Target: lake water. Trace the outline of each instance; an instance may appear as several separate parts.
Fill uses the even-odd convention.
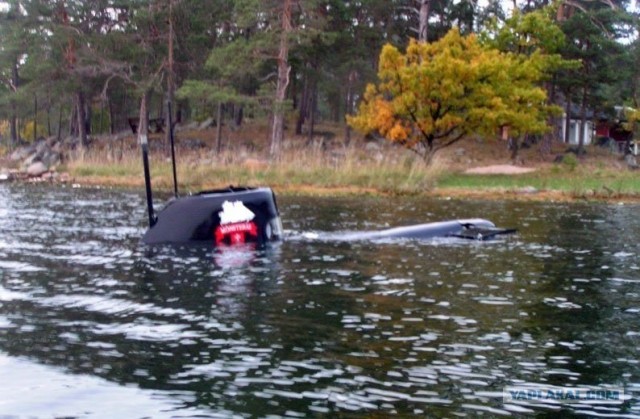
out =
[[[146,216],[142,192],[21,185],[0,185],[0,417],[310,417],[384,417],[389,415],[427,417],[564,416],[640,417],[640,356],[640,205],[493,202],[396,198],[279,198],[287,240],[260,252],[241,251],[218,253],[209,249],[146,247],[138,242],[145,229]],[[457,240],[365,242],[336,241],[338,233],[464,217],[486,217],[501,226],[519,228],[519,235],[491,242],[470,242]],[[622,402],[591,400],[508,400],[503,397],[505,386],[530,389],[623,388]]]

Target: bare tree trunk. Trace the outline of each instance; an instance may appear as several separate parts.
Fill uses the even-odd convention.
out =
[[[101,99],[100,108],[100,112],[98,132],[97,133],[94,127],[94,131],[97,134],[102,134],[104,133],[104,129],[105,109],[105,101]]]
[[[221,100],[218,104],[217,108],[216,127],[216,152],[218,156],[221,154],[222,146],[222,121],[223,115],[222,108],[223,106]]]
[[[61,139],[62,126],[63,114],[62,105],[59,105],[58,125],[57,130],[57,141],[60,141]]]
[[[51,117],[51,107],[50,102],[51,104],[50,100],[47,107],[47,136],[50,137],[52,136]]]
[[[559,115],[553,116],[553,126],[554,138],[551,140],[553,141],[562,143],[563,141],[562,117]],[[557,94],[558,90],[557,81],[555,75],[552,81],[553,91],[553,95],[552,104],[557,105],[558,103],[558,96]]]
[[[419,27],[418,40],[421,42],[428,42],[428,23],[430,11],[430,0],[418,0],[420,4],[419,13]]]
[[[544,134],[543,139],[540,150],[543,156],[549,155],[551,153],[552,145],[553,138],[556,131],[555,116],[550,116],[546,119],[549,126],[553,127],[553,131]],[[555,99],[555,83],[551,82],[552,83],[545,83],[545,89],[548,93],[547,98],[548,96],[547,103],[552,104]]]
[[[148,105],[149,93],[145,91],[142,95],[140,102],[139,121],[137,131],[138,138],[142,141],[143,137],[147,137],[148,133],[148,120],[149,122],[148,113]]]
[[[284,106],[287,87],[289,83],[289,75],[291,68],[288,63],[288,55],[289,49],[288,36],[291,31],[291,0],[284,0],[282,19],[282,31],[280,37],[280,44],[278,60],[278,74],[274,106],[270,154],[271,160],[276,160],[280,157],[284,133]]]
[[[292,99],[292,109],[297,111],[298,107],[298,102],[297,98],[298,92],[298,87],[296,67],[292,66],[290,77],[291,83],[290,91],[290,95]]]
[[[77,91],[76,94],[76,106],[77,110],[76,115],[77,117],[78,135],[80,146],[81,148],[85,148],[88,144],[87,143],[87,131],[86,122],[85,101],[85,97],[83,91]]]
[[[343,112],[342,101],[338,96],[334,98],[328,98],[329,101],[328,105],[330,106],[331,120],[336,123],[342,122],[344,120],[343,115],[347,111]]]
[[[77,116],[77,107],[74,98],[74,102],[71,105],[70,113],[69,115],[68,132],[68,136],[71,137],[77,137],[78,133],[77,124],[78,119]]]
[[[129,100],[130,99],[126,89],[123,89],[122,100],[122,105],[119,111],[119,115],[121,122],[126,122],[126,119],[123,121],[122,118],[124,115],[125,119],[129,114],[129,109],[128,111],[129,103],[128,104]],[[126,124],[125,127],[127,126]]]
[[[244,109],[243,105],[236,105],[234,111],[234,122],[236,127],[240,127],[242,124],[244,116]]]
[[[11,106],[10,129],[10,149],[19,142],[18,127],[17,104],[15,100],[11,100]],[[18,71],[18,64],[16,59],[12,68],[12,87],[14,95],[16,94],[20,83]]]
[[[513,164],[517,164],[518,160],[518,156],[520,145],[520,138],[518,137],[511,137],[509,139],[511,150],[511,161]]]
[[[10,149],[14,146],[18,144],[18,128],[17,107],[15,101],[12,101],[11,104],[10,130],[10,142],[9,147]]]
[[[580,116],[581,118],[580,125],[580,129],[578,149],[578,155],[582,154],[584,150],[585,140],[585,131],[587,119],[586,115],[587,105],[587,88],[585,85],[583,88],[583,94],[581,106],[581,112]]]
[[[351,128],[349,124],[345,124],[345,145],[350,145],[351,139]]]
[[[183,119],[183,111],[184,113],[183,107],[181,104],[177,104],[179,105],[175,107],[177,108],[175,112],[175,119],[174,123],[182,123]]]
[[[46,115],[47,133],[47,137],[52,137],[52,133],[51,116],[52,106],[51,104],[52,102],[50,93],[47,94]]]
[[[169,28],[168,51],[167,94],[167,101],[172,104],[173,104],[175,93],[174,61],[174,39],[173,6],[173,0],[169,0]],[[171,132],[171,128],[167,124],[167,129],[165,129],[166,135],[166,145],[165,149],[167,155],[170,154]],[[174,115],[167,115],[165,121],[174,121]],[[173,106],[169,108],[173,110]]]
[[[356,70],[352,70],[349,74],[348,78],[346,95],[345,112],[346,115],[351,115],[353,111],[354,101],[353,87],[355,82],[358,78],[358,73]],[[345,134],[345,141],[346,145],[349,145],[351,140],[351,127],[346,123]]]
[[[91,135],[92,133],[93,126],[92,125],[93,114],[93,110],[91,106],[91,103],[87,103],[85,99],[85,128],[87,136],[87,137]]]
[[[578,155],[582,155],[584,151],[585,139],[585,133],[587,121],[587,113],[588,89],[586,85],[584,85],[582,91],[581,114],[580,134],[579,139],[578,150]],[[584,61],[583,65],[585,73],[587,77],[589,76],[591,71],[589,63]],[[584,45],[586,50],[589,50],[591,42],[587,40]]]
[[[313,136],[315,123],[315,112],[317,97],[317,84],[314,80],[312,87],[308,109],[309,118],[308,135],[308,140],[310,144],[313,140]]]
[[[38,105],[37,94],[34,94],[34,124],[33,129],[34,127],[33,138],[33,142],[35,143],[37,139],[37,135],[38,121],[37,123],[38,117]]]
[[[109,116],[109,132],[112,136],[115,132],[114,116],[114,111],[111,99],[107,96],[107,104]]]
[[[302,128],[306,119],[307,115],[307,108],[309,92],[308,93],[309,87],[309,76],[307,73],[304,78],[302,96],[299,105],[299,112],[295,131],[296,135],[302,135]]]

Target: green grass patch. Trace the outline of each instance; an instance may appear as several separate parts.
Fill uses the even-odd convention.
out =
[[[437,186],[445,188],[458,188],[479,190],[486,189],[494,189],[515,190],[527,187],[533,187],[539,190],[548,190],[561,191],[576,194],[594,193],[602,192],[622,194],[640,194],[640,173],[626,170],[619,171],[599,169],[593,170],[583,167],[564,170],[549,170],[519,175],[470,175],[449,173],[439,179]]]

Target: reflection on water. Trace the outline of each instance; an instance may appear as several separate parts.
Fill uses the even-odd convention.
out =
[[[137,242],[144,230],[144,200],[137,192],[0,185],[0,382],[0,415],[106,417],[286,416],[291,417],[350,415],[455,416],[549,416],[569,414],[609,417],[640,417],[638,347],[640,327],[639,207],[635,206],[473,202],[409,199],[279,199],[288,240],[258,252],[246,248],[222,253],[205,248],[144,247]],[[487,243],[440,240],[425,242],[347,242],[330,240],[332,232],[380,229],[393,225],[480,216],[491,218],[497,225],[520,228],[519,236]],[[516,385],[543,386],[623,386],[630,397],[624,404],[504,402],[503,387]]]

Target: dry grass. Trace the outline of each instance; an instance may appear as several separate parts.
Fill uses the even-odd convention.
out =
[[[310,142],[307,137],[290,136],[285,142],[280,162],[270,162],[268,158],[268,127],[263,123],[248,123],[240,130],[224,129],[223,151],[218,155],[215,151],[215,129],[180,132],[177,136],[178,179],[182,193],[234,185],[268,185],[280,192],[311,194],[419,194],[423,193],[504,198],[514,194],[520,199],[519,189],[532,186],[541,192],[534,195],[526,195],[527,199],[553,199],[559,194],[570,199],[618,199],[625,197],[635,200],[640,194],[640,185],[637,172],[629,171],[619,157],[595,147],[589,148],[587,156],[576,161],[575,165],[551,163],[552,157],[565,151],[566,146],[556,145],[551,156],[542,156],[536,147],[521,150],[518,164],[539,169],[534,173],[513,176],[501,175],[463,175],[463,171],[471,167],[510,163],[510,152],[502,142],[465,141],[442,152],[428,168],[413,153],[383,142],[368,142],[360,138],[346,145],[340,138],[342,128],[328,125],[319,127],[318,132]],[[143,186],[143,180],[140,150],[132,136],[118,141],[106,139],[97,140],[87,154],[75,156],[67,164],[67,169],[73,177],[85,183],[108,185]],[[172,186],[172,172],[168,153],[163,150],[164,139],[157,135],[150,138],[153,188],[170,190]]]
[[[324,135],[315,136],[311,143],[305,138],[294,137],[286,140],[281,158],[278,162],[270,162],[267,158],[267,143],[263,127],[249,126],[246,130],[228,133],[223,150],[219,155],[215,151],[215,140],[213,130],[179,133],[177,141],[177,170],[180,187],[184,191],[193,191],[235,185],[269,185],[280,190],[310,193],[363,193],[408,194],[420,193],[431,188],[445,169],[439,159],[428,168],[411,152],[383,143],[369,143],[359,140],[347,145],[335,139],[335,133],[324,130]],[[138,186],[143,182],[140,152],[133,137],[121,141],[111,142],[106,140],[97,141],[88,152],[73,157],[67,164],[67,169],[73,177],[92,183]],[[152,178],[154,188],[168,189],[172,187],[172,169],[161,137],[155,136],[150,139]]]

